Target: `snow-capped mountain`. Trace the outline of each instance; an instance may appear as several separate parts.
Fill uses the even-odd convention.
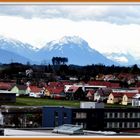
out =
[[[10,52],[15,53],[21,56],[26,57],[32,60],[34,59],[34,52],[36,52],[36,48],[30,45],[31,44],[23,43],[20,41],[13,39],[1,36],[0,37],[0,49],[6,50]]]
[[[94,64],[99,64],[111,65],[113,64],[118,65],[117,63],[112,61],[113,60],[108,59],[100,53],[97,51],[91,48],[86,41],[81,38],[77,36],[71,36],[73,37],[67,36],[65,36],[59,40],[55,40],[48,43],[41,49],[37,52],[38,57],[41,61],[42,57],[44,59],[46,58],[51,60],[53,56],[54,57],[57,57],[55,56],[62,57],[67,57],[69,62],[69,64],[83,65]]]
[[[27,62],[33,62],[29,59],[24,57],[17,54],[13,52],[10,52],[6,50],[0,49],[0,63],[4,63],[7,64],[12,62],[16,62],[24,64],[27,64]]]
[[[54,40],[50,42],[46,43],[47,44],[40,49],[38,49],[31,45],[26,43],[22,43],[22,42],[15,39],[8,38],[6,37],[0,36],[0,63],[10,63],[11,61],[16,62],[27,63],[27,61],[30,61],[30,63],[35,64],[41,64],[41,62],[47,62],[51,63],[51,61],[52,57],[56,57],[58,56],[62,57],[66,57],[68,58],[68,62],[69,64],[82,65],[99,64],[112,65],[112,64],[117,65],[121,65],[130,66],[135,64],[139,64],[140,61],[136,59],[129,53],[108,53],[102,54],[94,49],[91,48],[87,42],[83,39],[77,36],[66,36],[58,40]]]
[[[127,66],[136,64],[140,63],[129,53],[105,53],[104,55],[109,59],[110,59],[120,64],[121,65],[126,65]]]

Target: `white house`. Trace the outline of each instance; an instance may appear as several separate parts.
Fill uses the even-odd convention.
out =
[[[132,106],[140,106],[140,94],[135,94],[137,95],[133,96],[132,101]]]

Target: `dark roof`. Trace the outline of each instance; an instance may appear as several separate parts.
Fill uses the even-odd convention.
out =
[[[16,85],[19,90],[26,90],[27,88],[27,86],[23,85]]]

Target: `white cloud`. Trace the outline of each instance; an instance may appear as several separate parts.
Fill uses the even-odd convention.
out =
[[[101,4],[93,4],[77,5],[63,4],[56,5],[58,4],[52,5],[45,4],[35,5],[31,5],[27,4],[23,5],[17,4],[19,5],[14,4],[16,5],[0,5],[0,15],[14,16],[18,16],[26,18],[58,18],[56,17],[61,18],[69,19],[74,21],[85,20],[100,21],[104,21],[117,24],[130,24],[134,23],[136,24],[140,24],[140,5],[126,5],[122,4],[118,5],[112,4],[113,5]]]
[[[122,56],[116,56],[114,57],[107,57],[110,59],[117,62],[126,63],[128,62],[128,59],[126,57]]]
[[[106,22],[98,21],[91,21],[87,20],[83,21],[74,21],[67,19],[62,18],[44,19],[37,18],[27,19],[19,17],[9,16],[0,16],[0,34],[3,35],[11,37],[19,40],[25,42],[29,43],[37,47],[42,47],[45,43],[53,40],[58,39],[64,36],[71,36],[76,35],[81,37],[87,41],[91,47],[103,53],[106,52],[128,52],[136,57],[140,58],[140,38],[139,40],[140,32],[140,25],[137,24],[119,25]]]

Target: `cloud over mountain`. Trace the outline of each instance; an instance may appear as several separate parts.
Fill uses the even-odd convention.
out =
[[[100,5],[92,4],[78,4],[80,5],[72,4],[64,4],[66,5],[58,4],[53,5],[49,4],[43,5],[42,4],[38,5],[21,5],[17,4],[19,5],[4,5],[0,6],[0,15],[17,16],[30,19],[31,18],[51,18],[49,19],[56,18],[61,18],[68,19],[76,21],[82,20],[101,21],[103,21],[118,24],[140,24],[140,18],[139,20],[140,14],[140,7],[139,5],[135,5],[119,4],[120,5],[112,4],[108,4],[110,5],[104,4]]]

